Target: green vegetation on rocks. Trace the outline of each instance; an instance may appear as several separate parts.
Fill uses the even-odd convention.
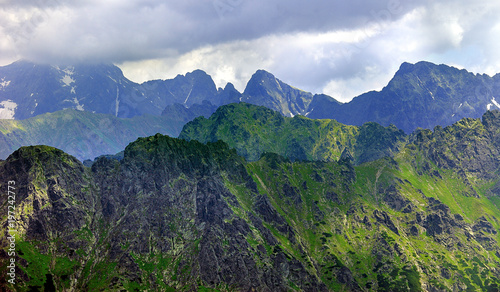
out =
[[[308,160],[337,161],[345,149],[349,150],[353,157],[354,163],[358,164],[391,155],[399,149],[401,143],[405,142],[407,137],[404,133],[393,126],[383,127],[375,123],[367,123],[360,127],[343,125],[334,120],[313,120],[302,116],[284,117],[278,113],[265,107],[242,103],[222,106],[209,118],[200,117],[186,124],[178,138],[196,141],[205,142],[221,140],[237,150],[240,155],[251,161],[257,161],[263,152],[273,152],[294,160]]]
[[[301,117],[287,118],[274,114],[262,115],[259,108],[243,105],[245,117],[240,122],[250,117],[286,130],[290,122],[297,127],[296,139],[304,140],[308,131],[314,137],[325,137],[312,130],[330,126],[339,131],[338,141],[354,145],[338,145],[336,159],[302,161],[297,158],[275,153],[269,148],[262,147],[258,159],[248,162],[228,143],[221,141],[202,142],[176,139],[159,134],[137,140],[127,146],[121,160],[99,157],[88,169],[73,157],[57,149],[46,146],[22,147],[0,163],[0,189],[4,192],[8,180],[17,180],[17,218],[21,237],[16,247],[19,283],[15,286],[0,283],[4,287],[18,291],[49,289],[77,291],[123,290],[128,291],[248,291],[497,291],[500,286],[500,247],[500,209],[498,191],[500,112],[488,112],[479,120],[463,120],[449,127],[418,131],[401,139],[397,129],[369,123],[360,128],[343,126],[333,121],[315,121]],[[5,267],[7,241],[1,237],[0,267]],[[215,117],[234,114],[238,107],[231,105],[216,113]],[[7,218],[4,214],[0,225],[2,234],[6,232]],[[7,207],[6,196],[0,196],[0,207]],[[365,152],[367,162],[355,165]],[[375,154],[366,152],[377,147],[382,152]],[[261,133],[262,124],[251,131]]]

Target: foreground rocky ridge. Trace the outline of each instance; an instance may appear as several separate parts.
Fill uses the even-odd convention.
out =
[[[157,135],[139,139],[126,147],[122,161],[101,157],[89,168],[60,150],[45,146],[23,147],[0,163],[0,181],[3,192],[7,182],[14,179],[18,187],[16,200],[17,218],[21,239],[17,244],[17,255],[19,284],[14,289],[21,291],[54,288],[71,291],[94,290],[241,290],[275,291],[280,290],[313,291],[423,291],[498,290],[500,274],[499,222],[498,161],[500,112],[489,112],[480,120],[463,120],[450,127],[416,131],[392,156],[353,166],[350,153],[344,152],[337,161],[323,162],[291,161],[283,156],[266,152],[255,162],[247,162],[222,141],[204,144]],[[1,270],[7,265],[6,241],[2,236]],[[6,234],[6,216],[1,221],[1,233]],[[1,196],[0,206],[5,209],[7,196]],[[8,288],[4,278],[0,285]]]

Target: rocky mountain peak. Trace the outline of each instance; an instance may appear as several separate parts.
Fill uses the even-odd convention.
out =
[[[223,90],[236,90],[236,89],[232,83],[230,82],[228,82],[225,86]]]
[[[268,88],[272,89],[276,88],[279,83],[275,76],[268,72],[264,70],[257,70],[252,76],[248,82],[243,94],[247,96],[251,96],[256,95],[260,93],[264,93]],[[264,92],[261,91],[264,90]]]
[[[265,106],[281,113],[286,116],[294,116],[300,114],[304,114],[313,97],[311,93],[297,89],[283,82],[270,73],[264,70],[258,70],[249,81],[243,93],[243,101],[253,104]]]

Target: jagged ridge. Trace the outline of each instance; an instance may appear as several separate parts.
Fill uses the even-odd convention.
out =
[[[85,168],[75,159],[54,148],[43,146],[21,148],[0,164],[0,180],[3,192],[7,180],[18,180],[18,206],[24,206],[18,220],[23,240],[18,242],[20,284],[16,289],[25,290],[53,286],[59,289],[78,290],[120,289],[159,290],[232,289],[333,291],[402,290],[498,290],[500,251],[498,245],[500,225],[498,218],[500,202],[495,192],[498,168],[498,140],[500,113],[491,111],[480,120],[463,120],[448,128],[417,132],[410,137],[410,142],[394,155],[357,166],[351,165],[346,152],[339,162],[293,162],[276,154],[264,153],[259,161],[247,163],[223,142],[207,143],[189,142],[160,135],[140,139],[128,146],[121,161],[101,157],[89,168]],[[4,216],[1,227],[5,234],[6,220]],[[6,198],[2,195],[0,205],[4,207]],[[2,253],[2,268],[7,257]],[[7,244],[2,236],[2,250]]]

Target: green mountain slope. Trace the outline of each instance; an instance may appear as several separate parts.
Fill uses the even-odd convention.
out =
[[[273,152],[294,160],[308,160],[337,161],[346,148],[353,157],[355,165],[368,161],[391,155],[407,137],[403,132],[392,126],[386,128],[374,123],[367,123],[360,127],[343,125],[334,120],[313,120],[302,116],[284,117],[278,113],[264,107],[243,103],[222,106],[208,119],[200,117],[186,124],[178,138],[203,142],[222,140],[237,150],[238,154],[251,161],[258,160],[261,154],[265,152]]]
[[[23,147],[0,163],[0,190],[5,193],[8,181],[16,181],[16,213],[19,235],[16,245],[17,278],[24,279],[12,288],[3,281],[0,285],[20,291],[55,288],[59,290],[194,291],[464,291],[497,291],[500,286],[500,232],[500,202],[497,191],[499,160],[500,112],[489,112],[480,120],[466,119],[443,129],[416,131],[392,156],[354,166],[345,152],[339,161],[295,161],[266,151],[258,161],[248,162],[222,141],[204,144],[157,135],[139,139],[127,146],[122,161],[101,157],[89,168],[60,150],[46,146]],[[6,236],[1,236],[0,273],[6,276],[7,246]],[[1,233],[6,234],[8,223],[6,212],[2,212]],[[378,135],[375,127],[365,127],[367,137]],[[0,196],[1,210],[8,206],[7,196]]]
[[[46,114],[23,120],[0,120],[0,158],[4,159],[15,150],[22,146],[37,145],[47,145],[59,148],[81,160],[92,159],[100,155],[116,153],[123,150],[127,144],[142,136],[148,136],[159,133],[177,136],[185,122],[182,118],[167,115],[163,116],[139,116],[128,119],[117,118],[111,115],[99,114],[89,112],[72,110],[65,110]]]

